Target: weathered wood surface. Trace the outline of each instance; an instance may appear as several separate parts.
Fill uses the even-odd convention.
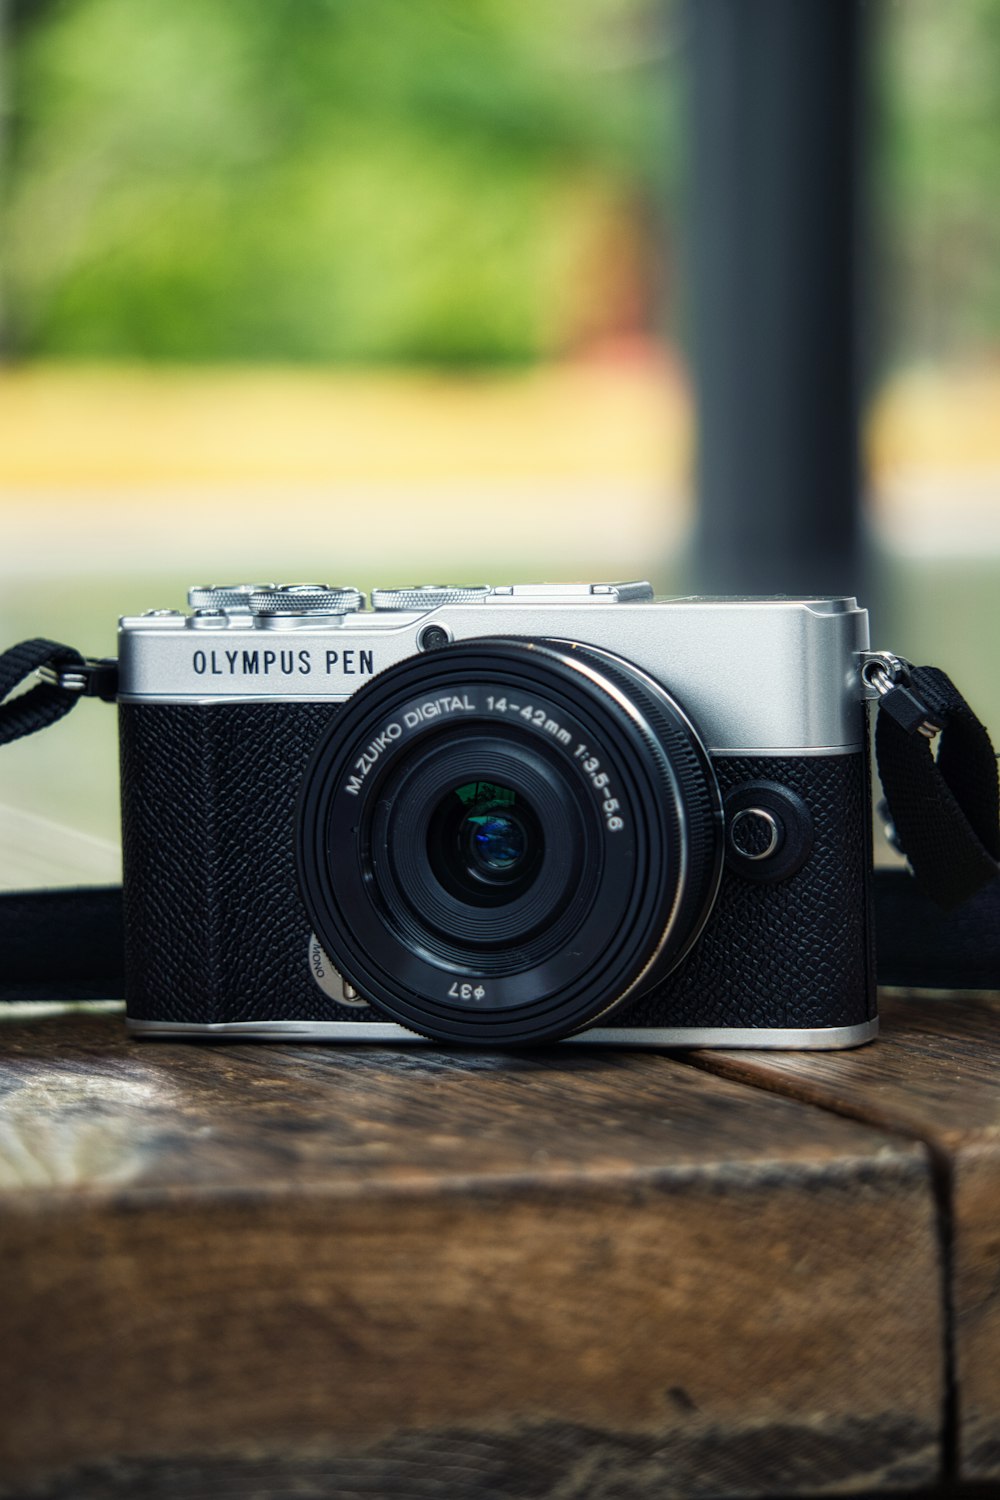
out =
[[[954,1426],[954,1462],[961,1478],[970,1481],[1000,1480],[1000,996],[933,997],[898,994],[883,996],[880,1041],[848,1054],[700,1054],[698,1061],[715,1075],[777,1090],[786,1096],[926,1142],[936,1162],[948,1261],[949,1331],[954,1378],[951,1418]]]
[[[929,1158],[921,1143],[660,1056],[564,1049],[503,1056],[381,1049],[128,1043],[115,1016],[0,1022],[0,1349],[0,1391],[6,1491],[90,1497],[227,1493],[431,1497],[627,1497],[870,1492],[927,1485],[939,1472],[944,1383],[940,1258]]]

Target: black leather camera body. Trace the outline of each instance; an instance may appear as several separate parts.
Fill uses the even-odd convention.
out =
[[[871,844],[866,688],[867,614],[850,599],[656,599],[644,583],[374,590],[369,608],[354,589],[239,585],[191,591],[192,612],[158,612],[121,621],[119,685],[128,1025],[136,1035],[214,1035],[506,1046],[561,1040],[645,1046],[847,1047],[877,1033],[869,904]]]

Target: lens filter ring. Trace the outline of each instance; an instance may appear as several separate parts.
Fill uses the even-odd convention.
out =
[[[441,1040],[502,1044],[551,1039],[581,1029],[631,994],[647,988],[686,953],[712,907],[721,865],[720,800],[708,757],[687,717],[661,686],[620,657],[569,642],[499,639],[460,643],[389,668],[335,713],[305,772],[297,809],[296,847],[301,893],[318,939],[347,980],[387,1017]],[[468,826],[449,798],[467,799],[478,818],[508,807],[524,848],[513,851],[510,877],[484,874],[466,859]]]

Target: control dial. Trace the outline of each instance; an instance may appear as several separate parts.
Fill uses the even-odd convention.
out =
[[[453,586],[442,584],[424,584],[388,589],[372,589],[371,600],[373,608],[380,610],[414,611],[431,609],[442,605],[481,602],[490,596],[492,590],[486,585]]]
[[[222,610],[228,613],[250,613],[250,597],[256,593],[278,589],[278,585],[273,583],[240,583],[223,585],[213,584],[192,586],[188,591],[188,604],[193,609],[209,609]]]
[[[364,595],[354,587],[338,587],[321,584],[292,584],[270,587],[256,591],[250,595],[250,609],[256,617],[270,618],[342,616],[361,609],[364,603]]]

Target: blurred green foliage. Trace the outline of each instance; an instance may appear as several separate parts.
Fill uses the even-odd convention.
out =
[[[996,0],[885,0],[876,30],[877,147],[873,175],[875,225],[881,241],[883,328],[889,354],[899,360],[994,356],[1000,353],[1000,3]]]
[[[669,50],[656,0],[576,0],[569,6],[539,6],[531,0],[169,0],[33,0],[13,12],[15,110],[7,214],[8,341],[16,351],[47,355],[197,359],[302,359],[497,362],[557,351],[588,325],[589,278],[611,224],[660,194],[659,181],[672,164],[662,67]]]
[[[653,322],[668,269],[667,223],[679,213],[684,44],[681,0],[578,0],[558,5],[508,0],[0,0],[9,17],[7,48],[13,99],[6,149],[2,342],[11,354],[166,359],[248,359],[492,363],[538,357]],[[874,211],[883,275],[878,294],[881,337],[892,362],[996,351],[1000,338],[1000,0],[872,0],[868,13],[877,18]]]

